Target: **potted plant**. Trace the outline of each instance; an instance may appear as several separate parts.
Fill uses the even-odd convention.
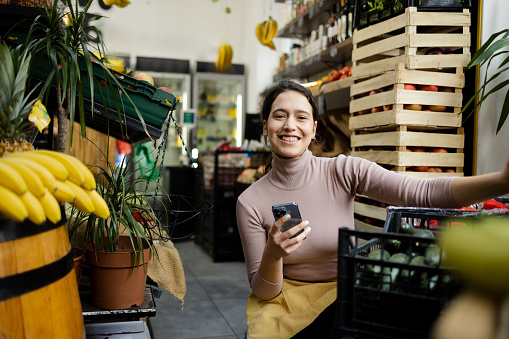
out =
[[[58,137],[55,150],[66,153],[68,132],[67,127],[67,119],[74,123],[76,114],[78,114],[81,127],[81,135],[86,136],[84,89],[90,90],[90,110],[94,113],[94,105],[98,97],[94,98],[94,86],[100,86],[107,87],[112,93],[115,88],[123,88],[113,70],[129,74],[126,70],[108,64],[107,59],[103,56],[107,55],[101,31],[91,24],[103,16],[87,13],[94,0],[90,0],[80,11],[78,0],[52,0],[40,7],[40,15],[34,18],[26,35],[26,39],[21,42],[22,46],[32,53],[32,69],[38,70],[44,77],[39,97],[44,99],[46,104],[51,91],[56,97],[56,113],[58,125]],[[122,121],[123,105],[114,98],[114,104],[108,104],[107,98],[101,96],[100,101],[104,107],[114,108],[118,113],[119,121]],[[131,103],[146,133],[148,134],[144,120],[140,112],[125,90],[123,97]],[[103,72],[105,84],[100,84],[94,75],[98,68]],[[73,125],[71,122],[70,127],[70,136],[72,145]],[[119,122],[121,131],[123,126]]]
[[[484,81],[479,87],[478,91],[472,96],[462,109],[462,114],[466,111],[477,97],[478,101],[470,110],[467,119],[472,114],[477,107],[481,107],[482,103],[492,94],[508,86],[509,84],[509,79],[504,80],[487,91],[487,86],[494,80],[509,70],[509,55],[501,59],[496,58],[509,53],[506,48],[509,44],[509,29],[504,29],[491,35],[490,37],[473,56],[467,68],[486,65]],[[509,91],[507,91],[501,113],[498,123],[496,133],[498,134],[509,114]],[[496,64],[497,70],[488,77],[488,73],[495,59],[500,61]]]
[[[106,219],[101,218],[93,214],[88,215],[75,210],[70,214],[76,216],[70,224],[69,232],[71,236],[82,226],[86,245],[86,259],[90,266],[90,276],[92,292],[92,305],[102,309],[124,309],[143,303],[147,273],[147,264],[152,255],[158,256],[152,242],[153,238],[162,236],[162,226],[144,192],[139,191],[135,188],[138,183],[144,179],[129,172],[127,163],[123,162],[116,166],[107,161],[107,167],[97,166],[98,172],[96,177],[97,185],[97,191],[104,199],[110,209],[110,217]],[[120,296],[124,291],[127,295]]]

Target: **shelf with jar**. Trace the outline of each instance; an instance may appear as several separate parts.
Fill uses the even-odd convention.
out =
[[[305,12],[294,19],[279,32],[278,37],[292,38],[297,39],[288,54],[282,56],[278,72],[274,77],[275,82],[285,78],[309,78],[338,67],[342,67],[351,60],[352,51],[353,19],[354,6],[352,0],[341,0],[341,2],[324,1],[316,2],[312,8],[320,11],[320,15],[316,13],[313,14],[313,21],[303,19],[311,16],[311,12]]]

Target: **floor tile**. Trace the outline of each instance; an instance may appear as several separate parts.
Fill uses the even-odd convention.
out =
[[[213,301],[222,315],[226,320],[232,328],[235,334],[244,334],[247,328],[246,319],[246,311],[247,297],[245,298],[223,299],[214,300]]]

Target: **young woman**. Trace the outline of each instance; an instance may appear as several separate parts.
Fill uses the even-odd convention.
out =
[[[331,336],[336,294],[338,227],[354,227],[353,202],[356,194],[361,194],[382,202],[402,206],[457,208],[509,193],[509,162],[503,172],[473,177],[420,179],[391,172],[372,162],[363,159],[342,155],[332,158],[321,158],[313,156],[308,147],[315,138],[317,123],[317,106],[309,90],[299,84],[284,80],[268,92],[262,105],[263,133],[270,143],[273,156],[266,175],[249,187],[239,198],[237,204],[237,221],[243,246],[249,282],[252,290],[247,307],[248,337],[253,338],[325,338]],[[279,230],[288,219],[289,214],[275,221],[271,206],[291,202],[298,203],[303,222],[283,233]],[[291,237],[303,229],[300,235]]]

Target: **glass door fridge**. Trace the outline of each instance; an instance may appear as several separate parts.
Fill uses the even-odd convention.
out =
[[[228,74],[197,72],[193,75],[193,106],[197,111],[197,125],[196,129],[193,133],[193,142],[194,146],[200,152],[211,151],[222,142],[230,142],[229,147],[241,147],[243,140],[243,128],[245,109],[245,78],[244,74]]]

